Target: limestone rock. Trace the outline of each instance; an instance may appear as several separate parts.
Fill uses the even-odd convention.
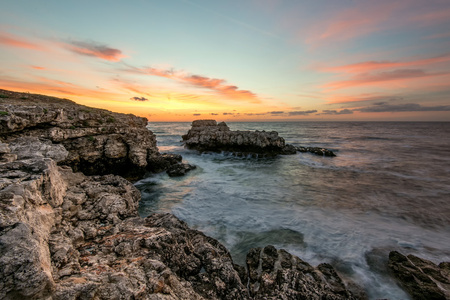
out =
[[[179,164],[175,164],[169,167],[170,168],[166,171],[169,176],[172,177],[176,177],[183,176],[188,172],[191,170],[196,169],[196,166],[188,164],[181,163]]]
[[[411,255],[405,256],[395,250],[389,253],[389,261],[388,265],[390,270],[413,299],[417,300],[434,299],[450,299],[450,263],[446,262],[439,264],[439,266],[430,261]]]
[[[8,97],[0,99],[0,111],[4,112],[0,117],[0,139],[9,143],[18,138],[26,136],[49,140],[45,145],[57,144],[59,148],[53,146],[46,151],[54,151],[52,158],[60,164],[69,166],[88,175],[101,174],[117,174],[132,179],[138,179],[148,171],[159,169],[161,166],[152,166],[155,157],[160,156],[156,143],[156,137],[147,127],[147,119],[128,114],[121,114],[99,109],[79,105],[69,100],[40,95],[0,90],[2,94]],[[16,159],[5,151],[4,147],[0,147],[0,160],[11,161]],[[25,155],[26,145],[22,145],[21,153]],[[69,154],[64,154],[63,147],[67,150]],[[38,149],[29,149],[30,153]],[[167,169],[170,165],[166,166],[162,171]]]

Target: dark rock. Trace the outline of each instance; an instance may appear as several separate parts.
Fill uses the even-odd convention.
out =
[[[332,157],[336,156],[334,152],[330,150],[324,148],[316,147],[304,147],[300,146],[295,149],[300,152],[309,152],[317,155],[324,156]]]
[[[184,176],[187,172],[191,170],[196,169],[196,166],[188,164],[180,163],[179,164],[175,164],[169,167],[167,171],[166,171],[169,176],[172,177]]]
[[[349,291],[342,280],[330,264],[322,264],[315,268],[307,263],[283,250],[278,250],[271,246],[267,246],[263,248],[255,248],[250,251],[247,256],[247,265],[249,276],[249,294],[255,299],[360,299]]]
[[[396,251],[389,252],[389,261],[388,265],[390,270],[413,299],[417,300],[422,299],[450,299],[450,279],[448,266],[448,262],[442,263],[438,266],[432,262],[412,255],[405,256]]]

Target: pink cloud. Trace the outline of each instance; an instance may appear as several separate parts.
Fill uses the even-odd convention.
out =
[[[38,70],[43,70],[47,69],[44,67],[32,65],[33,66],[29,66],[32,68]]]
[[[389,19],[394,12],[400,7],[400,2],[395,1],[389,2],[368,1],[366,2],[358,2],[351,8],[330,16],[326,21],[317,22],[317,25],[311,27],[307,33],[306,43],[312,46],[322,46],[331,42],[346,41],[378,31],[385,27],[385,21]]]
[[[33,50],[37,50],[41,51],[45,49],[42,47],[34,43],[28,41],[22,38],[8,33],[0,32],[0,44],[2,44],[8,46],[27,49]]]
[[[345,65],[340,66],[332,67],[319,68],[319,70],[329,72],[359,73],[362,73],[374,70],[392,68],[403,68],[407,67],[416,66],[428,65],[450,61],[450,52],[442,55],[434,57],[422,59],[403,61],[398,62],[392,61],[368,61]]]
[[[398,69],[396,70],[383,72],[373,73],[365,73],[354,75],[350,79],[346,80],[332,82],[325,85],[326,88],[335,89],[339,89],[357,86],[366,85],[370,85],[379,83],[384,82],[390,82],[408,80],[419,78],[432,77],[440,76],[450,74],[445,72],[437,73],[428,73],[423,70],[417,69]]]
[[[64,44],[65,48],[77,54],[86,56],[95,57],[105,60],[115,62],[119,62],[122,58],[126,57],[121,50],[113,48],[100,44],[94,42],[90,42],[72,41]]]

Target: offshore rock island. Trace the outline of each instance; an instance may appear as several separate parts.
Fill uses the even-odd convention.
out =
[[[289,155],[299,152],[310,152],[318,155],[327,156],[337,156],[330,150],[317,147],[296,147],[290,144],[286,144],[284,138],[279,136],[277,131],[268,132],[264,131],[231,131],[226,123],[222,122],[218,124],[215,120],[197,120],[192,122],[192,126],[188,133],[182,137],[184,143],[187,148],[197,150],[201,152],[208,151],[221,152],[219,151],[230,152],[239,155],[264,156]]]
[[[139,217],[137,210],[141,196],[133,184],[124,178],[138,179],[148,172],[187,170],[193,167],[183,163],[181,156],[159,153],[155,136],[147,127],[147,119],[82,106],[70,101],[46,96],[0,90],[0,266],[0,299],[365,299],[365,295],[354,283],[344,282],[331,265],[323,263],[315,267],[283,250],[269,246],[251,249],[247,255],[245,267],[234,264],[229,251],[216,240],[188,227],[188,225],[171,214],[156,213],[144,218]],[[423,295],[430,295],[434,299],[446,299],[449,279],[448,262],[437,266],[415,257],[404,257],[394,252],[390,265],[397,277],[406,280],[405,287],[418,300]],[[279,143],[281,150],[286,145],[273,133],[272,145]],[[411,278],[420,278],[414,284],[410,283]],[[279,151],[269,145],[269,152]]]

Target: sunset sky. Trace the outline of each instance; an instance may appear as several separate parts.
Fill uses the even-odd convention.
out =
[[[151,121],[190,121],[203,118],[230,121],[325,120],[359,120],[450,121],[450,0],[368,0],[364,1],[350,0],[230,0],[226,1],[204,0],[98,0],[94,1],[2,0],[0,6],[0,88],[67,98],[82,104],[146,117]]]

